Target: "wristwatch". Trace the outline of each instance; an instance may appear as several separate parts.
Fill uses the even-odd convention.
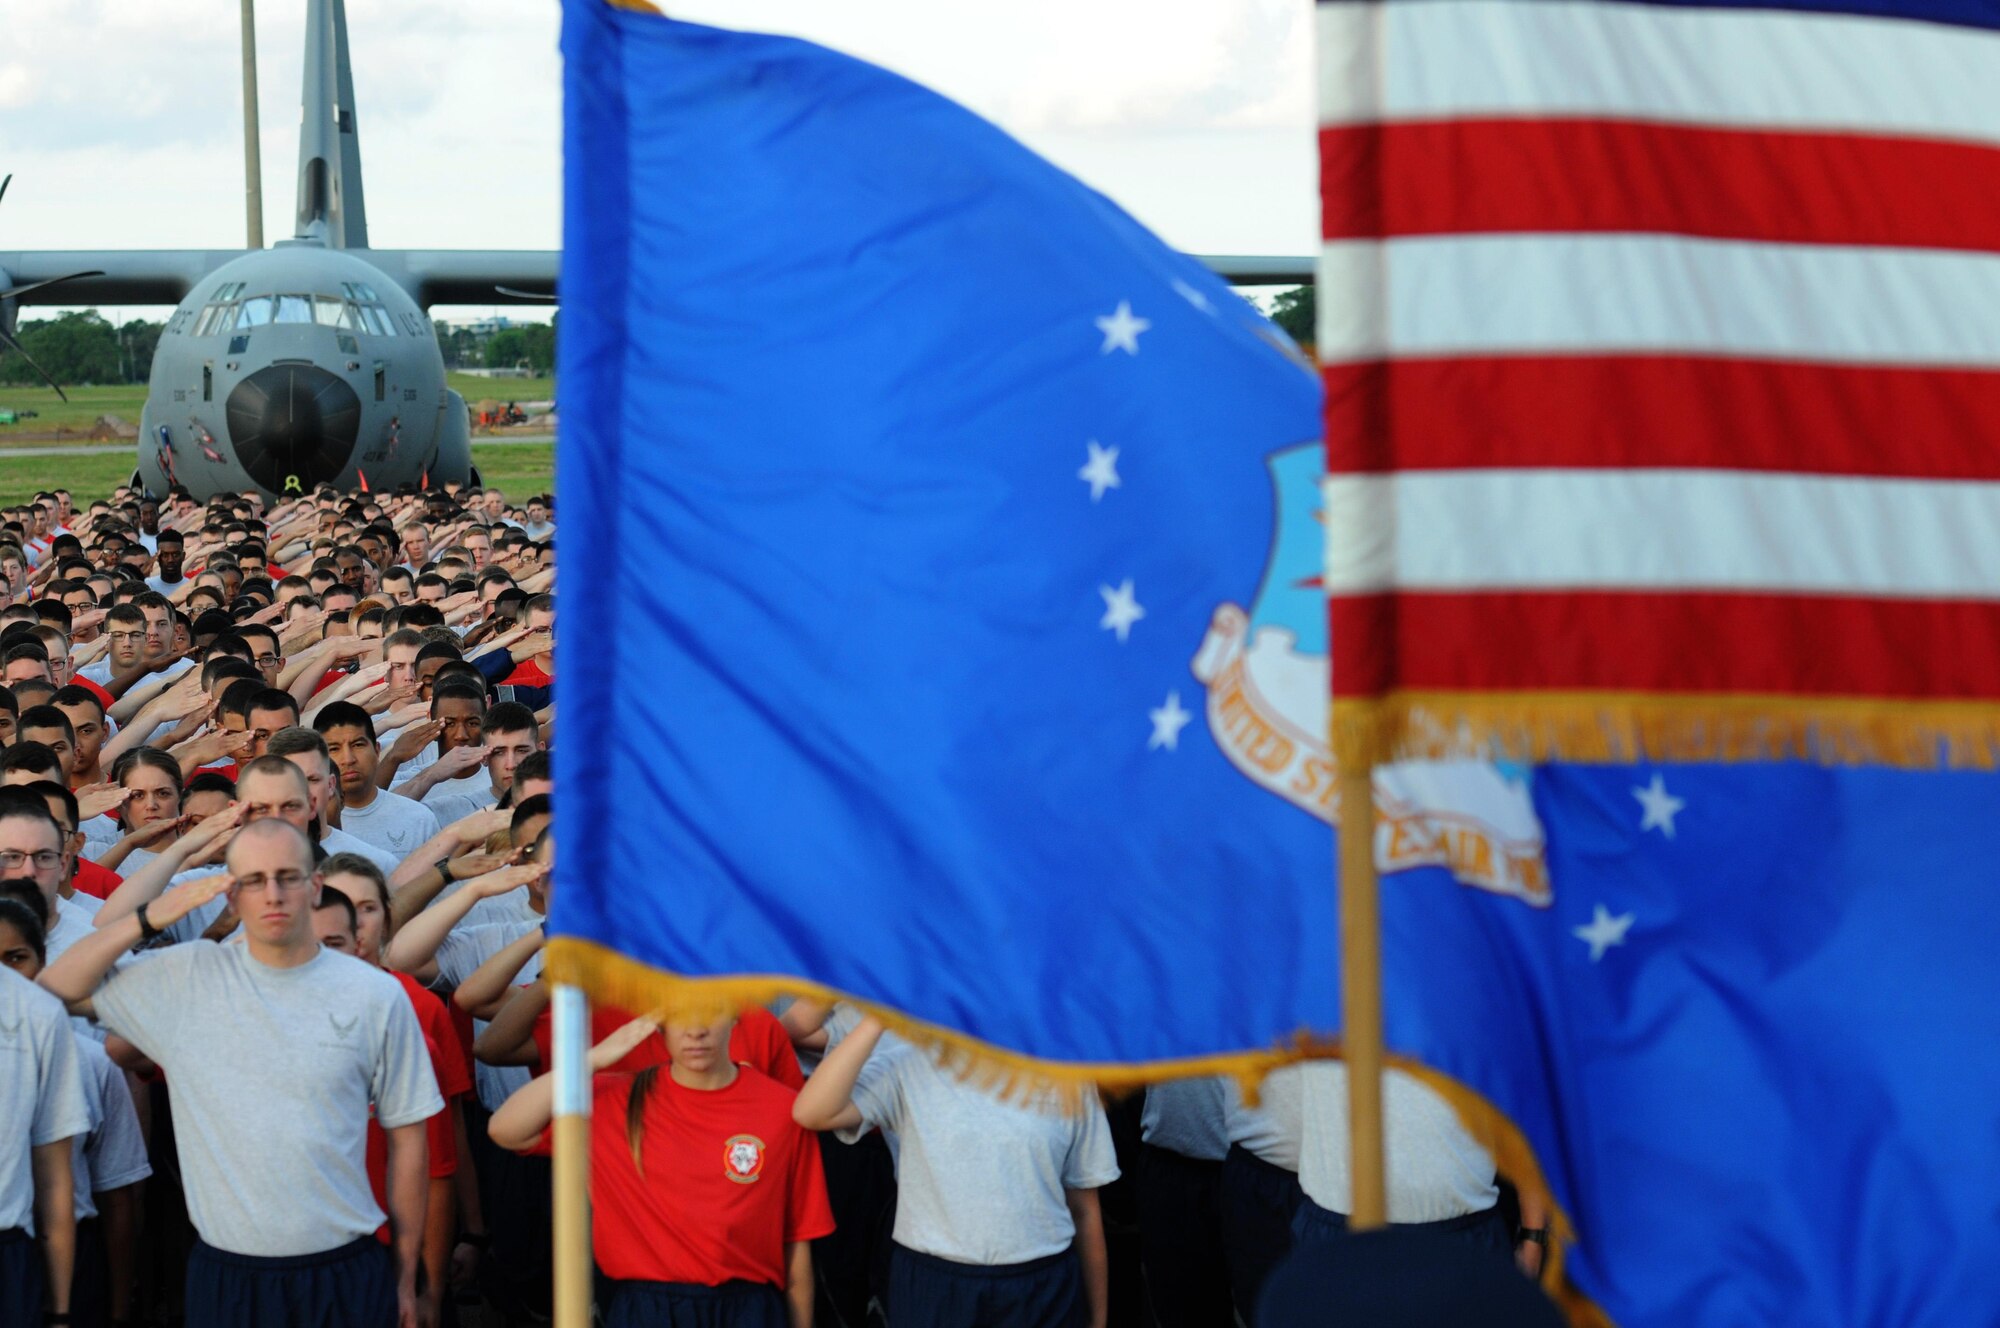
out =
[[[1546,1227],[1535,1228],[1523,1227],[1517,1227],[1515,1244],[1534,1243],[1541,1245],[1546,1251],[1548,1244],[1548,1233]]]
[[[140,928],[140,946],[151,944],[163,933],[149,920],[148,902],[141,904],[136,913]]]

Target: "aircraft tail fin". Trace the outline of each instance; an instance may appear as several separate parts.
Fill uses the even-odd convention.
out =
[[[365,249],[368,243],[358,132],[344,0],[308,0],[297,204],[297,235],[319,235],[330,248]]]

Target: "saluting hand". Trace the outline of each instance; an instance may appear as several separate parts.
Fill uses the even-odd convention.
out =
[[[122,806],[129,796],[128,791],[112,783],[97,783],[80,787],[74,792],[78,802],[78,813],[80,820],[85,821],[108,813]]]
[[[444,726],[442,720],[424,720],[405,729],[391,746],[387,754],[388,758],[398,762],[407,761],[422,752],[442,731]]]
[[[634,1019],[608,1035],[591,1049],[588,1056],[588,1064],[593,1072],[602,1071],[614,1066],[642,1044],[660,1028],[660,1019],[655,1015],[646,1015]]]
[[[163,892],[147,906],[147,917],[156,928],[163,929],[224,894],[234,890],[236,883],[232,875],[224,873],[199,878],[176,885]]]
[[[455,748],[441,756],[438,761],[441,776],[458,776],[484,765],[491,749],[483,743]]]

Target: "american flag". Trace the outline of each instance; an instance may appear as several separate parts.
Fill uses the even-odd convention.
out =
[[[2000,750],[2000,298],[2000,7],[1987,3],[1709,5],[1589,1],[1392,0],[1318,4],[1323,232],[1318,344],[1325,384],[1335,710],[1386,696],[1393,743],[1405,752],[1492,742],[1535,756],[1831,759],[1992,766]]]

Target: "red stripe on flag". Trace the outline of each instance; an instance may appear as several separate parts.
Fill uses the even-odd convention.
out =
[[[1660,356],[1578,356],[1409,359],[1325,365],[1327,448],[1331,473],[1500,467],[1680,467],[1943,479],[2000,480],[2000,372],[1876,367]]]
[[[1335,697],[1367,696],[1391,689],[1422,691],[1620,691],[1695,694],[1738,693],[1923,700],[2000,699],[2000,603],[1712,593],[1562,593],[1431,593],[1333,597],[1331,601],[1332,678]]]
[[[1582,119],[1574,120],[1462,120],[1324,127],[1320,133],[1324,238],[1500,232],[1649,232],[1793,242],[2000,251],[2000,212],[1989,204],[2000,195],[2000,149],[1961,143],[1852,133],[1821,133]]]

